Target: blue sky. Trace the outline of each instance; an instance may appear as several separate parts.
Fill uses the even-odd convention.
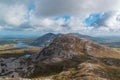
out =
[[[119,9],[120,5],[120,1],[118,0],[115,1],[111,0],[88,0],[82,1],[84,0],[26,0],[22,1],[18,0],[0,0],[0,33],[11,35],[29,35],[44,34],[49,32],[58,33],[78,33],[95,36],[104,35],[120,35],[116,33],[120,33],[120,11]],[[108,3],[107,5],[105,4]]]
[[[88,26],[92,26],[95,22],[96,24],[97,19],[98,21],[100,17],[100,14],[98,13],[93,13],[95,14],[90,14],[89,17],[88,16],[85,20],[85,22]]]
[[[58,16],[54,18],[54,20],[58,20],[62,18],[62,20],[63,18],[65,22],[66,21],[70,20],[71,16],[65,15],[67,16]]]

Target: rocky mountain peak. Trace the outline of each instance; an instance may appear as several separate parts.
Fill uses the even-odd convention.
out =
[[[120,54],[118,53],[112,49],[108,47],[101,45],[90,40],[83,38],[79,38],[75,36],[68,34],[64,34],[62,35],[57,36],[49,46],[45,47],[42,51],[37,54],[36,53],[36,58],[38,59],[42,59],[48,57],[59,56],[71,58],[74,56],[83,55],[97,57],[103,58],[104,57],[112,58],[115,57],[113,58],[119,57],[118,55]]]

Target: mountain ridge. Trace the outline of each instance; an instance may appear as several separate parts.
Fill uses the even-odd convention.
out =
[[[47,33],[47,34],[41,36],[34,40],[31,44],[31,45],[36,46],[44,47],[50,44],[52,41],[53,40],[58,36],[62,34]],[[66,34],[76,36],[80,38],[85,38],[98,42],[102,41],[102,38],[94,37],[90,36],[77,33],[68,33]]]

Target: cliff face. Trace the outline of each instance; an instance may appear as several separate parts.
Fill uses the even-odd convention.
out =
[[[106,66],[114,65],[115,66],[120,66],[115,64],[120,63],[118,62],[116,63],[116,61],[120,59],[120,54],[117,52],[108,47],[101,45],[87,39],[83,38],[79,38],[75,36],[68,34],[70,35],[60,35],[55,38],[50,44],[41,51],[35,54],[34,54],[28,58],[27,59],[23,57],[16,59],[1,59],[0,62],[1,65],[0,66],[1,67],[0,72],[0,76],[3,77],[27,77],[31,76],[33,77],[42,75],[46,73],[46,74],[57,73],[55,72],[59,73],[52,77],[53,80],[74,80],[72,79],[78,80],[97,80],[95,79],[102,80],[113,80],[113,75],[112,77],[110,73],[109,75],[107,69],[106,71]],[[72,68],[76,69],[72,71],[70,70],[68,70]],[[61,78],[59,77],[60,75],[61,77]],[[67,75],[69,77],[66,77]],[[116,79],[114,79],[114,80],[118,80]],[[108,68],[111,69],[113,68]],[[66,73],[66,76],[65,75]],[[90,79],[89,78],[90,76]]]

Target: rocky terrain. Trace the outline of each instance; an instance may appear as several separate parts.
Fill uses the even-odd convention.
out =
[[[0,77],[4,78],[8,77],[12,78],[17,77],[25,77],[30,75],[34,70],[34,64],[29,61],[23,57],[18,58],[20,59],[11,58],[5,59],[1,58],[0,61]]]
[[[119,80],[120,78],[120,68],[119,70],[120,64],[120,53],[119,53],[108,47],[101,45],[90,40],[84,38],[80,38],[69,34],[65,35],[58,35],[49,45],[44,48],[39,52],[35,54],[34,54],[27,58],[23,57],[21,57],[17,59],[12,58],[6,59],[1,58],[0,61],[0,68],[1,66],[0,73],[0,77],[9,77],[9,78],[13,77],[32,78],[41,77],[48,78],[48,76],[50,80]]]

